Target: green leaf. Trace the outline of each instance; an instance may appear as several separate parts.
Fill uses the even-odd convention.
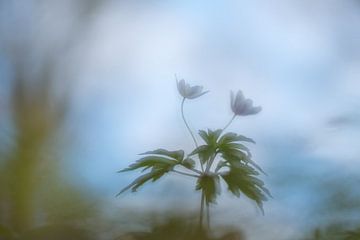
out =
[[[215,172],[217,172],[222,168],[229,165],[227,163],[226,161],[221,161],[223,160],[219,161],[215,169]]]
[[[256,202],[258,206],[263,213],[263,202],[267,200],[267,196],[271,197],[269,190],[264,186],[264,182],[252,175],[256,175],[256,171],[252,168],[244,164],[239,163],[238,167],[232,166],[230,167],[230,171],[221,174],[221,176],[228,186],[228,190],[238,197],[242,193],[252,200]]]
[[[150,155],[148,154],[157,155],[161,155],[169,157],[177,160],[182,161],[184,157],[184,151],[182,150],[174,151],[170,151],[163,149],[156,149],[158,150],[150,151],[146,152],[139,155]]]
[[[202,175],[202,176],[198,178],[197,184],[196,186],[196,190],[201,190],[204,194],[206,203],[208,204],[211,203],[216,203],[216,198],[220,193],[220,179],[218,175]]]
[[[199,158],[202,163],[206,163],[215,152],[216,150],[216,148],[210,145],[203,145],[198,147],[193,151],[193,152],[188,155],[190,156],[194,156],[192,155],[198,154]]]
[[[219,145],[225,144],[233,142],[237,142],[241,141],[254,143],[255,145],[255,141],[253,139],[245,137],[246,136],[235,134],[237,133],[230,132],[225,134],[219,139]]]
[[[156,149],[158,150],[150,151],[140,155],[151,155],[149,156],[143,157],[119,172],[122,172],[134,170],[142,168],[142,172],[143,171],[150,169],[152,170],[148,173],[142,175],[136,179],[129,185],[122,190],[119,194],[120,194],[127,190],[131,188],[133,192],[134,191],[145,183],[150,180],[155,181],[161,177],[166,173],[170,171],[177,165],[183,163],[184,152],[183,150],[175,151],[170,151],[163,149]],[[192,162],[188,161],[188,166]]]
[[[265,171],[255,162],[247,155],[243,152],[241,150],[233,149],[227,149],[227,151],[226,152],[222,151],[222,157],[228,162],[233,165],[238,163],[239,162],[250,164],[265,175],[267,175]]]
[[[134,163],[129,166],[129,167],[119,171],[120,172],[130,171],[133,170],[144,167],[146,169],[153,167],[164,168],[168,170],[172,167],[179,163],[180,162],[163,157],[153,156],[149,156],[140,159]]]
[[[193,169],[195,166],[195,162],[194,160],[190,158],[187,158],[183,160],[181,164],[182,165],[187,168],[189,169]]]
[[[249,149],[245,146],[243,144],[237,143],[235,142],[240,141],[244,141],[256,143],[251,139],[235,133],[227,133],[221,137],[218,144],[219,148],[219,152],[222,153],[222,157],[231,164],[235,164],[240,161],[247,163],[252,165],[261,172],[266,175],[267,175],[264,170],[251,159],[251,153]]]
[[[256,176],[260,175],[258,171],[257,171],[250,165],[239,162],[234,162],[229,165],[226,165],[230,168],[233,168],[245,175],[252,175]]]
[[[237,150],[232,150],[230,151],[222,152],[221,157],[222,155],[222,158],[231,164],[234,162],[248,162],[248,157],[244,152]]]
[[[143,175],[142,175],[136,179],[130,184],[121,190],[117,195],[117,196],[121,194],[131,188],[132,192],[136,192],[139,187],[150,180],[154,181],[153,182],[157,180],[164,175],[167,171],[163,170],[152,170],[152,171]]]
[[[209,129],[208,130],[208,131],[201,130],[200,129],[199,134],[202,138],[207,144],[207,145],[216,146],[217,141],[222,132],[222,130],[220,129],[213,131]]]
[[[249,158],[248,160],[247,158],[248,163],[252,165],[253,166],[262,173],[267,176],[267,173],[255,162]]]
[[[199,134],[204,141],[205,141],[208,145],[210,141],[209,140],[207,132],[203,130],[199,130]]]
[[[246,152],[246,154],[250,157],[251,157],[251,153],[249,149],[250,148],[248,148],[242,144],[238,143],[222,143],[224,144],[219,144],[219,151],[224,153],[233,151],[238,150]]]

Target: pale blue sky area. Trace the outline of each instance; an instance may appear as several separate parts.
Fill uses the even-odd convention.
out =
[[[360,87],[360,5],[359,1],[275,1],[141,1],[135,4],[128,1],[105,1],[87,20],[86,29],[66,54],[59,54],[59,70],[55,76],[62,84],[69,80],[74,86],[73,110],[68,124],[76,138],[69,152],[68,174],[82,186],[101,195],[115,206],[121,202],[156,200],[157,186],[146,186],[134,196],[127,194],[118,199],[112,197],[135,177],[135,173],[116,174],[117,170],[125,167],[138,158],[136,154],[161,147],[172,149],[182,148],[191,152],[192,142],[181,120],[180,109],[181,98],[177,92],[174,74],[194,85],[203,85],[209,93],[198,99],[186,103],[185,110],[193,129],[222,128],[231,117],[229,93],[240,89],[264,109],[259,115],[238,118],[229,129],[255,139],[258,143],[251,148],[255,159],[263,166],[269,176],[264,178],[275,197],[265,206],[266,215],[263,219],[254,207],[239,216],[251,218],[254,225],[266,221],[270,224],[250,239],[260,239],[261,234],[266,235],[272,226],[288,226],[276,239],[284,239],[295,234],[302,225],[308,216],[321,217],[313,212],[326,194],[320,194],[318,189],[332,188],[327,182],[334,177],[353,179],[360,173],[359,113]],[[4,8],[0,12],[0,72],[3,71],[7,56],[6,39],[12,37],[21,43],[31,40],[34,47],[30,52],[31,57],[41,55],[37,51],[53,49],[69,31],[71,36],[77,14],[81,12],[71,0],[51,4],[41,4],[42,9],[21,3],[1,3]],[[189,202],[196,197],[192,190],[181,186],[182,178],[170,177],[158,184],[160,188],[179,184],[178,192],[173,189],[157,200],[170,205],[174,194],[180,194]],[[226,209],[226,203],[235,201],[224,194],[224,201],[219,203],[219,209]],[[0,87],[12,80],[1,72]],[[242,200],[236,200],[240,213],[243,205]],[[15,29],[28,29],[24,32],[11,32]]]

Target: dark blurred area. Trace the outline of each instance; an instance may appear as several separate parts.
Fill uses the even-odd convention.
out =
[[[169,239],[180,240],[184,239],[195,240],[244,240],[245,238],[243,233],[237,230],[225,229],[221,228],[217,229],[216,234],[221,236],[216,236],[205,229],[200,229],[197,227],[197,219],[193,220],[192,221],[193,217],[177,215],[169,215],[164,218],[164,216],[152,216],[149,230],[141,232],[129,232],[118,237],[116,240],[146,240]]]

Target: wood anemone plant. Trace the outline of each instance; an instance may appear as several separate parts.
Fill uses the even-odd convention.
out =
[[[201,86],[194,86],[192,87],[183,80],[177,82],[179,92],[183,98],[181,105],[181,114],[184,122],[195,144],[195,148],[190,154],[186,154],[183,150],[170,151],[163,149],[159,149],[142,153],[145,156],[119,172],[130,171],[140,169],[147,172],[134,180],[133,182],[120,191],[118,195],[130,189],[134,192],[146,182],[153,181],[153,182],[170,173],[175,173],[197,179],[195,189],[201,192],[201,198],[199,224],[200,228],[203,228],[205,206],[208,228],[210,224],[209,205],[216,203],[216,199],[220,192],[220,184],[221,178],[225,183],[229,191],[233,194],[238,197],[242,194],[254,201],[263,213],[263,202],[267,200],[267,197],[271,197],[269,190],[264,186],[264,182],[257,177],[262,173],[265,174],[263,170],[253,161],[250,151],[243,143],[255,143],[253,139],[231,132],[225,133],[226,128],[230,125],[237,116],[243,116],[255,114],[261,111],[261,107],[254,107],[251,99],[245,99],[241,91],[235,95],[231,93],[231,108],[234,114],[229,123],[224,128],[213,131],[209,129],[206,131],[200,129],[199,134],[203,141],[202,145],[199,145],[185,118],[184,111],[184,103],[186,99],[193,99],[201,96],[208,92],[203,92]]]

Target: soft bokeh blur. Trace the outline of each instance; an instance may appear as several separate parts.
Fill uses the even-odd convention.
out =
[[[192,143],[180,116],[181,98],[176,90],[175,74],[192,84],[203,85],[209,93],[186,104],[185,111],[193,130],[222,128],[231,117],[229,90],[241,90],[264,110],[258,115],[238,118],[228,129],[256,139],[257,144],[250,147],[254,158],[269,174],[263,178],[274,198],[265,203],[265,216],[248,199],[231,197],[225,188],[217,204],[211,208],[212,229],[220,230],[211,236],[198,236],[194,239],[247,239],[251,240],[338,239],[359,239],[360,215],[360,67],[360,2],[356,0],[335,1],[316,0],[294,1],[180,1],[42,0],[12,1],[0,0],[0,239],[160,239],[192,238],[184,235],[199,209],[199,193],[195,192],[193,180],[171,175],[153,184],[147,184],[137,193],[114,196],[136,177],[137,173],[115,173],[138,159],[139,153],[158,148],[192,150]]]

